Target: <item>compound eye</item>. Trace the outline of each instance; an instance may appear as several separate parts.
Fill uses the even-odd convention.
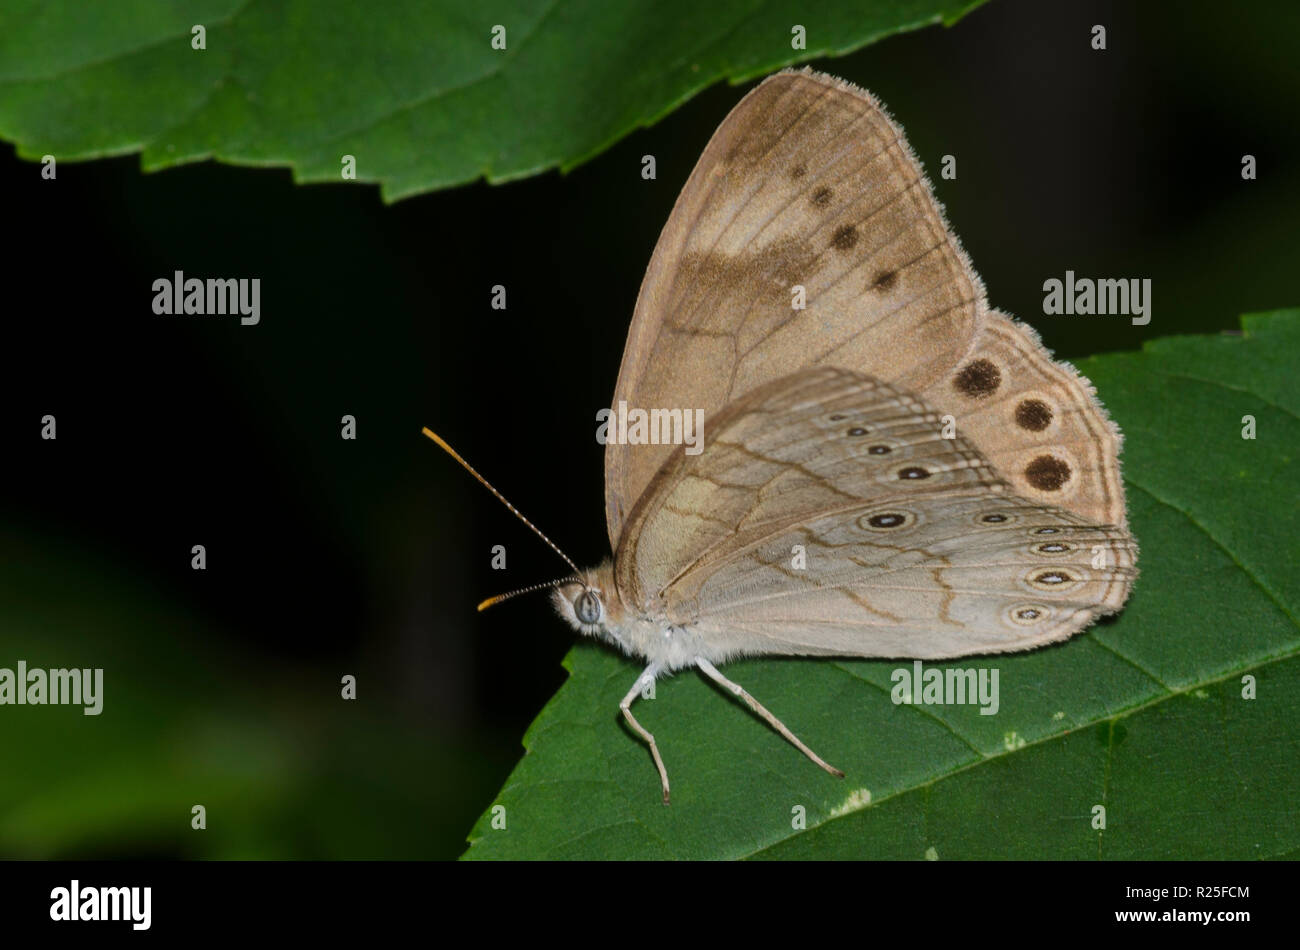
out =
[[[584,624],[594,624],[599,621],[601,613],[599,598],[591,590],[585,590],[574,602],[575,612],[577,619]]]

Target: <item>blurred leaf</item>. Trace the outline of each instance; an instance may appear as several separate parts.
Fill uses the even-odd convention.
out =
[[[358,677],[365,687],[355,703],[339,699],[339,672],[295,665],[287,676],[284,665],[243,650],[159,590],[80,550],[0,537],[0,667],[103,669],[102,713],[88,717],[78,705],[0,705],[0,858],[111,858],[353,859],[454,857],[460,848],[462,831],[507,765],[471,737],[454,742],[409,725],[409,715],[381,703],[388,685],[378,673]],[[191,808],[198,803],[207,809],[207,830],[191,830]]]
[[[355,155],[358,180],[381,183],[386,201],[484,177],[495,182],[578,165],[640,126],[649,125],[722,77],[735,82],[820,56],[844,54],[891,34],[937,22],[951,23],[983,0],[896,0],[888,4],[830,0],[815,4],[742,0],[702,3],[692,0],[499,0],[469,4],[452,0],[403,0],[385,5],[382,17],[369,5],[346,2],[239,0],[117,0],[110,4],[87,4],[78,0],[14,0],[0,14],[0,131],[27,158],[83,159],[141,151],[146,170],[212,157],[240,164],[291,165],[301,182],[338,182],[343,155]],[[206,27],[206,49],[193,50],[191,31],[195,24]],[[806,28],[806,50],[791,49],[793,26]],[[491,48],[492,29],[506,28],[506,50]]]
[[[1245,317],[1245,335],[1159,339],[1140,352],[1095,357],[1080,364],[1126,434],[1125,473],[1142,574],[1123,614],[1062,645],[1020,655],[999,656],[1001,709],[983,717],[976,706],[894,706],[889,695],[896,662],[757,660],[729,664],[727,671],[821,754],[849,773],[844,781],[826,775],[744,709],[693,672],[659,684],[656,701],[640,703],[637,717],[658,740],[673,782],[673,804],[664,808],[649,753],[620,723],[617,704],[640,670],[629,661],[584,643],[571,652],[569,679],[524,736],[527,752],[493,804],[505,805],[506,829],[492,829],[490,808],[471,832],[468,858],[1262,858],[1294,855],[1300,841],[1300,573],[1296,573],[1300,474],[1300,309]],[[1244,415],[1256,419],[1257,439],[1242,439]],[[1243,676],[1254,677],[1258,699],[1243,699]],[[1093,808],[1105,807],[1105,829],[1092,829]],[[806,831],[791,827],[797,806],[806,809]]]

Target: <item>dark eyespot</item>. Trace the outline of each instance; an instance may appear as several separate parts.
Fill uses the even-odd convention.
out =
[[[794,166],[790,169],[790,174],[791,178],[796,179],[802,178],[806,173],[807,171],[806,166],[801,163]]]
[[[1056,571],[1049,571],[1038,574],[1033,578],[1036,583],[1048,585],[1056,585],[1070,582],[1073,578],[1067,573]]]
[[[1040,455],[1032,460],[1025,468],[1024,473],[1027,482],[1033,487],[1042,491],[1057,491],[1070,479],[1072,471],[1069,464],[1062,459],[1049,455]]]
[[[1039,620],[1050,619],[1052,613],[1050,609],[1040,604],[1030,603],[1015,604],[1009,608],[1009,619],[1016,624],[1026,626],[1036,624]]]
[[[1070,548],[1069,545],[1059,542],[1051,542],[1042,544],[1036,546],[1035,550],[1041,553],[1049,554],[1069,552]]]
[[[880,273],[875,279],[873,283],[873,288],[879,291],[888,291],[897,283],[897,272],[891,270]]]
[[[1045,430],[1051,423],[1053,416],[1052,409],[1042,400],[1032,398],[1021,401],[1015,409],[1015,420],[1018,426],[1029,431],[1039,432]]]
[[[868,434],[869,430],[863,427],[852,427],[847,432],[847,436],[858,437]]]
[[[586,624],[595,624],[600,620],[601,609],[599,600],[595,593],[590,590],[586,590],[574,600],[575,615],[580,622]]]
[[[835,414],[828,417],[829,421],[835,422],[836,421],[841,421],[848,417],[841,414]]]
[[[913,466],[899,470],[898,477],[901,479],[923,479],[928,478],[932,475],[927,469]]]
[[[984,516],[980,519],[982,522],[992,524],[1007,522],[1007,516],[1000,514],[990,514]]]
[[[906,521],[906,516],[898,513],[886,513],[872,516],[868,519],[868,523],[875,528],[890,528],[898,526],[902,524]]]
[[[889,446],[883,445],[871,445],[868,450],[869,454],[876,455],[882,455],[889,454],[892,450]]]
[[[988,359],[982,358],[972,361],[960,370],[954,379],[954,388],[968,397],[977,398],[988,396],[997,390],[1001,381],[1001,373],[997,366]]]
[[[832,190],[827,187],[823,186],[816,189],[812,194],[810,200],[815,206],[824,207],[829,204],[833,194]]]
[[[1060,533],[1060,529],[1051,527],[1043,527],[1035,530],[1033,533],[1037,535],[1052,535]]]
[[[831,241],[831,245],[838,250],[845,251],[852,249],[856,244],[858,240],[858,233],[856,227],[852,225],[843,225],[835,231]]]

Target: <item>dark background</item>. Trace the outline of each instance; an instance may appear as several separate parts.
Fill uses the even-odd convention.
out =
[[[474,185],[384,205],[371,185],[293,186],[288,171],[201,164],[144,176],[135,157],[59,166],[56,182],[0,146],[6,247],[0,485],[0,666],[105,667],[105,714],[92,718],[71,707],[0,707],[0,855],[26,857],[453,857],[519,756],[524,729],[565,677],[559,663],[573,639],[539,594],[476,616],[481,597],[564,574],[564,564],[418,432],[428,424],[450,441],[581,565],[608,556],[594,413],[609,400],[640,279],[675,197],[712,131],[745,90],[721,85],[566,176],[551,173],[505,186]],[[996,307],[1030,321],[1060,357],[1131,348],[1158,336],[1234,329],[1238,313],[1296,304],[1294,230],[1300,196],[1296,4],[992,2],[955,25],[891,38],[850,56],[813,65],[868,87],[886,103],[934,177],[945,152],[957,156],[958,180],[933,182]],[[1139,328],[1120,317],[1043,317],[1041,283],[1070,269],[1081,276],[1152,278],[1153,321]],[[151,282],[180,269],[188,276],[262,278],[262,321],[153,315]],[[343,673],[359,677],[357,702],[338,698]],[[190,831],[190,806],[208,807],[208,831]],[[1107,26],[1108,50],[1090,50],[1091,24]],[[357,416],[357,441],[339,439],[341,415]],[[208,570],[190,570],[191,545],[207,546]],[[43,414],[57,416],[58,441],[39,439]],[[491,285],[507,286],[508,310],[489,308]],[[507,546],[508,571],[490,569],[492,545]],[[1244,153],[1257,156],[1259,180],[1240,179]],[[656,155],[658,180],[642,181],[640,157]]]

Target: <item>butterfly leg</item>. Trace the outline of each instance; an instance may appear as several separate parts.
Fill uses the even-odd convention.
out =
[[[747,705],[811,760],[828,772],[839,777],[844,777],[844,773],[830,765],[810,749],[799,739],[779,720],[739,685],[729,680],[708,661],[702,657],[696,657],[696,665],[714,681],[745,701]]]
[[[624,717],[633,730],[648,744],[661,779],[664,804],[669,804],[669,782],[665,766],[658,750],[654,736],[640,725],[633,715],[630,708],[635,699],[657,676],[662,669],[662,663],[651,663],[637,679],[620,704],[620,708]]]

